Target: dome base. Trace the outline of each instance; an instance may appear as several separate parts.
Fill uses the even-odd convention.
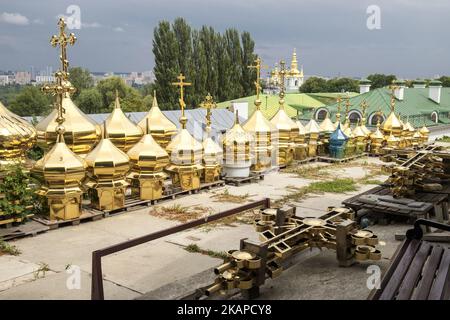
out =
[[[242,178],[249,177],[250,173],[251,161],[244,161],[246,162],[242,162],[234,164],[228,164],[223,167],[223,171],[226,177],[233,178]]]

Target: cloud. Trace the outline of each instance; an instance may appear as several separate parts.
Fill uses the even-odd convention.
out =
[[[39,19],[35,19],[31,22],[34,24],[41,24],[39,25],[44,24],[43,20]]]
[[[121,27],[114,27],[113,30],[117,32],[124,32],[125,30]]]
[[[0,14],[0,22],[17,25],[28,25],[30,22],[28,18],[18,13],[10,13],[4,12]]]

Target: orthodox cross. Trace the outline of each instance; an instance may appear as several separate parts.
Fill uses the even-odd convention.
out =
[[[285,86],[285,77],[286,73],[285,62],[286,61],[282,60],[280,62],[280,71],[279,73],[280,77],[280,81],[279,88],[280,86],[280,91],[279,95],[280,99],[279,101],[280,109],[283,109],[284,107]]]
[[[206,109],[206,128],[209,129],[211,128],[211,113],[212,115],[211,109],[216,107],[216,103],[214,101],[212,96],[208,93],[204,100],[200,105],[201,107]]]
[[[341,104],[342,100],[341,96],[338,96],[337,99],[337,111],[336,118],[337,122],[340,122],[341,110]]]
[[[172,83],[172,85],[177,86],[180,88],[180,97],[179,102],[181,109],[181,113],[180,122],[182,126],[182,130],[186,128],[187,119],[185,116],[184,110],[186,106],[184,99],[184,87],[189,85],[190,87],[191,83],[185,82],[184,83],[185,77],[181,72],[177,78],[180,81]]]
[[[395,108],[395,90],[399,87],[393,84],[390,86],[391,92],[390,106],[391,112],[394,112]]]
[[[73,33],[70,33],[68,36],[65,32],[66,23],[63,18],[60,18],[58,23],[59,29],[59,34],[51,36],[50,42],[53,47],[59,46],[61,51],[60,57],[61,65],[61,70],[63,74],[64,79],[67,80],[68,72],[69,62],[67,58],[67,44],[74,45],[77,39]]]
[[[363,124],[365,124],[366,110],[368,106],[368,105],[365,99],[364,99],[361,104],[362,114],[362,118]]]
[[[382,117],[382,112],[380,108],[377,113],[377,126],[379,127]]]
[[[348,97],[347,95],[345,104],[346,112],[346,122],[349,121],[349,111],[351,104],[350,105],[349,95]]]
[[[262,62],[260,58],[258,57],[254,62],[256,63],[253,65],[248,66],[248,68],[257,70],[256,71],[256,81],[254,82],[256,90],[256,99],[254,103],[258,110],[260,109],[261,101],[259,98],[261,88],[260,81],[261,68],[262,68],[261,64]]]
[[[65,76],[63,72],[59,71],[55,73],[56,79],[56,83],[48,85],[42,86],[42,91],[47,94],[57,97],[55,103],[58,114],[56,120],[56,121],[60,127],[64,121],[64,116],[65,110],[62,105],[62,101],[64,97],[67,93],[72,94],[77,90],[72,85],[68,85],[65,80]]]

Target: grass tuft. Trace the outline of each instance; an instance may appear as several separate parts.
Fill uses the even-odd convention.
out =
[[[227,253],[222,251],[206,250],[201,248],[196,244],[190,244],[184,248],[187,251],[193,253],[198,253],[209,256],[215,258],[224,259],[227,257]]]
[[[249,195],[248,193],[243,195],[235,195],[230,193],[227,187],[222,193],[214,193],[210,198],[215,199],[214,202],[221,202],[240,203],[244,203],[248,201]]]
[[[3,254],[7,254],[16,256],[21,254],[21,252],[16,246],[12,245],[5,241],[1,240],[0,241],[0,255]]]
[[[350,178],[343,178],[341,179],[337,179],[329,181],[325,181],[313,182],[307,187],[309,192],[322,192],[339,193],[352,191],[356,191],[357,189],[356,185],[354,180]]]
[[[181,222],[186,222],[192,220],[194,220],[207,215],[211,213],[211,208],[204,207],[199,205],[186,207],[179,204],[173,204],[175,205],[167,206],[155,207],[150,210],[148,214],[158,217],[170,220],[173,220]]]

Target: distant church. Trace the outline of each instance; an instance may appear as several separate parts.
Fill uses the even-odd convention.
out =
[[[304,80],[303,67],[299,70],[298,68],[298,64],[296,50],[295,48],[292,55],[291,65],[285,77],[285,84],[286,92],[299,92],[299,87],[303,84]],[[270,75],[268,82],[269,87],[274,88],[278,88],[280,79],[278,64],[275,64],[275,68],[271,70]]]

